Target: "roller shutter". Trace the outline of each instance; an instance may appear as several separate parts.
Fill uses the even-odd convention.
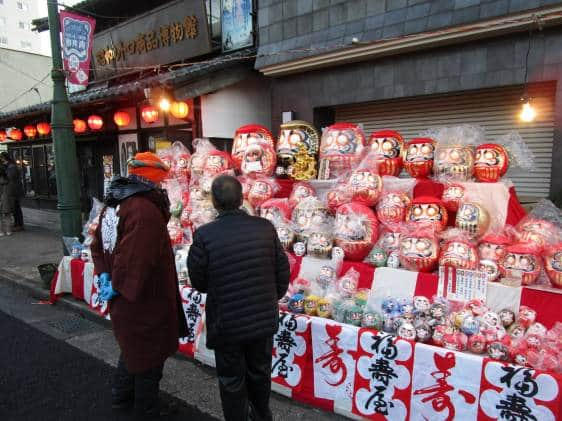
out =
[[[336,108],[336,121],[358,123],[362,124],[367,136],[374,131],[384,129],[396,129],[407,139],[417,136],[423,131],[433,127],[458,125],[463,123],[481,125],[486,131],[487,140],[491,142],[497,137],[511,130],[517,130],[533,153],[535,160],[535,170],[531,172],[524,172],[520,170],[510,170],[507,175],[514,182],[518,195],[523,198],[533,199],[549,196],[554,127],[554,98],[555,86],[551,84],[541,84],[532,88],[533,104],[537,111],[537,119],[532,123],[523,123],[518,120],[518,114],[521,106],[519,101],[522,91],[521,86],[430,96],[340,106]]]

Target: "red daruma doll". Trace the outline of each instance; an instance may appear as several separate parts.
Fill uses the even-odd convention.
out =
[[[374,212],[369,208],[358,203],[349,203],[339,207],[337,210],[334,230],[335,244],[343,250],[346,258],[353,261],[362,261],[368,254],[378,237],[378,223]]]
[[[474,170],[474,175],[477,180],[483,182],[497,182],[507,171],[509,163],[509,160],[507,152],[504,147],[498,144],[493,144],[489,143],[480,145],[476,149],[475,163]]]
[[[231,155],[233,161],[236,168],[240,169],[244,154],[248,146],[256,143],[263,142],[268,143],[273,149],[275,146],[275,142],[272,134],[266,127],[255,124],[250,124],[238,128],[235,133]]]
[[[500,262],[500,271],[503,277],[516,276],[521,278],[523,285],[531,285],[536,282],[540,274],[542,267],[540,255],[540,248],[537,244],[531,243],[518,243],[508,247],[505,256]]]
[[[268,143],[264,141],[260,141],[248,145],[244,152],[241,164],[241,170],[242,174],[252,177],[264,176],[267,177],[272,175],[275,169],[276,161],[276,154],[274,148]]]
[[[433,224],[435,231],[440,232],[447,226],[448,216],[447,210],[440,199],[428,196],[420,196],[422,197],[415,198],[410,205],[406,214],[406,222],[416,222],[429,223]]]
[[[377,163],[378,171],[380,175],[398,176],[402,168],[402,152],[404,145],[404,140],[398,132],[393,130],[383,130],[371,134],[368,144],[370,148],[370,153],[374,153],[374,158]]]
[[[403,231],[400,237],[399,256],[401,265],[407,269],[412,271],[427,272],[433,271],[437,265],[439,253],[439,245],[432,226],[429,224],[408,224]]]
[[[320,152],[320,166],[319,179],[334,179],[339,177],[359,163],[366,143],[365,135],[358,125],[350,123],[337,123],[325,129],[321,137]]]
[[[425,138],[416,138],[411,140],[406,147],[405,156],[403,164],[405,169],[412,178],[427,178],[431,173],[433,168],[435,148],[435,142],[433,139],[424,137]]]

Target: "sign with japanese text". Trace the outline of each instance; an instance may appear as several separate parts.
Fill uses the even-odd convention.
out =
[[[486,299],[487,291],[487,275],[485,272],[455,268],[450,266],[439,266],[439,273],[438,295],[454,301],[469,301],[472,299]]]
[[[413,354],[413,343],[383,332],[377,332],[367,329],[359,329],[359,357],[357,361],[357,370],[354,390],[353,413],[369,419],[383,419],[401,421],[407,420],[409,416],[409,410],[411,386],[411,377]]]
[[[272,381],[294,390],[298,390],[303,380],[305,372],[306,358],[309,353],[310,337],[310,318],[290,313],[280,313],[278,330],[274,336],[273,347],[272,370]]]
[[[182,287],[181,292],[182,304],[184,313],[186,320],[188,333],[186,337],[180,338],[179,343],[179,349],[182,353],[192,357],[195,355],[196,350],[197,340],[203,329],[203,318],[206,299],[206,294],[200,293],[194,289],[189,287]]]
[[[222,6],[222,17],[221,21],[222,37],[222,48],[223,52],[231,51],[252,46],[254,42],[253,19],[253,0],[224,0]]]
[[[64,69],[67,73],[67,78],[70,83],[77,85],[86,86],[88,85],[91,56],[92,44],[96,21],[92,18],[64,11],[60,11],[60,24],[62,36],[62,47],[63,63]]]
[[[414,359],[411,407],[411,420],[425,420],[429,419],[439,421],[443,420],[450,421],[457,419],[476,419],[478,411],[478,400],[480,388],[480,376],[474,374],[482,372],[482,357],[468,354],[460,354],[453,351],[437,348],[423,344],[416,344]]]
[[[318,398],[330,400],[341,409],[351,412],[356,361],[355,356],[358,344],[358,331],[355,327],[320,318],[312,318],[311,324],[312,344],[312,357],[314,377],[314,395]]]
[[[211,47],[205,5],[203,0],[179,0],[155,9],[143,15],[134,18],[100,33],[95,36],[94,45],[95,78],[99,80],[121,73],[131,72],[166,64],[208,53],[211,51]]]

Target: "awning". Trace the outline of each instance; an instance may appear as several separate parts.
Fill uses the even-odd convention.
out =
[[[69,95],[69,101],[71,105],[82,105],[101,100],[109,100],[142,94],[145,88],[160,86],[166,86],[175,90],[176,96],[183,98],[187,97],[191,98],[218,90],[247,78],[253,71],[256,49],[250,48],[226,55],[222,55],[205,61],[172,65],[169,66],[172,70],[138,80],[130,81],[119,85],[109,86],[109,82],[105,82],[99,85],[92,86],[86,91]],[[14,119],[49,112],[51,108],[51,101],[41,103],[0,114],[0,125]]]

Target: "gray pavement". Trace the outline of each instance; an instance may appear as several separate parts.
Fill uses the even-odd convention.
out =
[[[70,298],[61,299],[57,305],[39,304],[39,298],[44,299],[48,292],[40,288],[40,279],[36,270],[37,265],[43,263],[58,263],[62,255],[62,248],[58,232],[36,226],[28,225],[25,232],[16,233],[11,238],[0,239],[0,311],[12,316],[51,336],[72,346],[110,365],[115,366],[119,352],[109,324],[90,311],[86,305]],[[161,389],[212,416],[223,420],[215,374],[213,369],[179,355],[167,360]],[[271,405],[275,420],[309,420],[313,421],[336,420],[343,420],[343,417],[300,404],[277,394],[272,394]]]

